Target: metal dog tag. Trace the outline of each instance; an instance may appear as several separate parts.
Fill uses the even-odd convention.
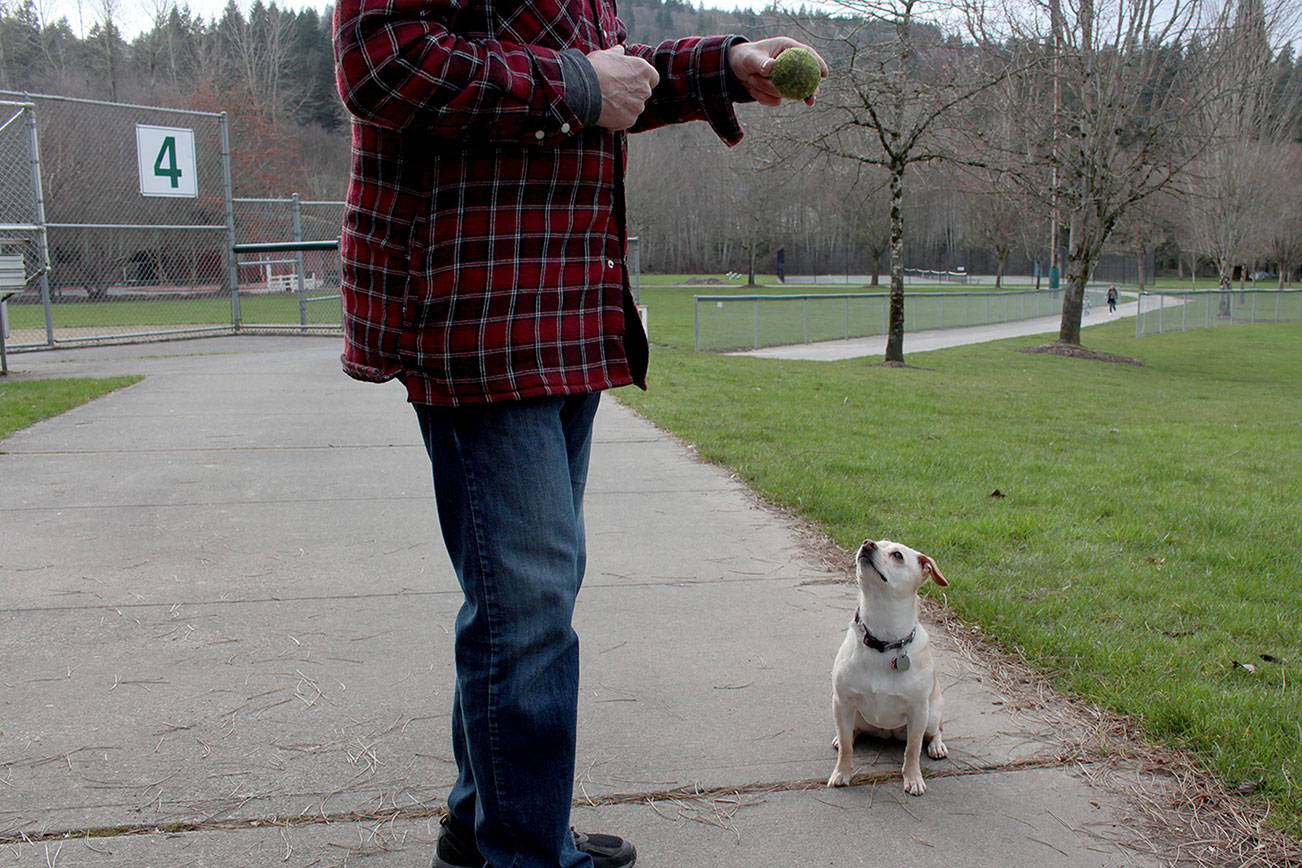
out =
[[[911,665],[909,657],[905,654],[902,654],[892,661],[892,668],[898,671],[907,671]]]

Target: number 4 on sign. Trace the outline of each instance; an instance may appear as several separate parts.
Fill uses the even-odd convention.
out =
[[[175,136],[165,136],[154,165],[154,175],[170,179],[172,189],[178,188],[183,172],[177,167],[176,144]],[[163,164],[166,159],[166,166]]]
[[[136,125],[138,163],[141,195],[149,197],[195,197],[197,193],[194,131],[190,129]]]

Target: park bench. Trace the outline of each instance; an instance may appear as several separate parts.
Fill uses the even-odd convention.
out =
[[[27,279],[24,257],[20,254],[0,254],[0,375],[7,375],[8,371],[5,344],[8,334],[7,301],[9,297],[26,289]]]

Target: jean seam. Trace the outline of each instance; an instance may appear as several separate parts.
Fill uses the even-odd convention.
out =
[[[493,780],[493,791],[499,816],[506,820],[502,805],[509,800],[505,798],[499,762],[501,748],[498,716],[496,712],[496,701],[498,639],[495,621],[495,607],[490,603],[494,582],[489,578],[488,560],[483,553],[483,523],[480,513],[480,502],[476,492],[476,481],[473,467],[462,448],[462,436],[455,422],[451,427],[454,443],[466,483],[468,510],[473,530],[475,555],[485,607],[489,649],[489,664],[487,716],[490,745],[490,767]],[[482,790],[477,797],[482,800]]]

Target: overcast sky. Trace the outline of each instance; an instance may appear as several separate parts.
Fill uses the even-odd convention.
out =
[[[75,33],[83,34],[102,18],[106,2],[111,4],[116,22],[128,39],[148,28],[157,9],[170,9],[173,0],[35,0],[36,6],[43,20],[52,22],[66,16]],[[228,0],[177,0],[177,5],[188,6],[194,13],[207,20],[219,17]],[[721,9],[758,8],[767,5],[767,0],[705,0],[706,7]],[[322,11],[330,4],[314,0],[276,0],[277,7],[294,9],[315,8]],[[251,0],[236,0],[238,6],[246,11],[251,4]]]

